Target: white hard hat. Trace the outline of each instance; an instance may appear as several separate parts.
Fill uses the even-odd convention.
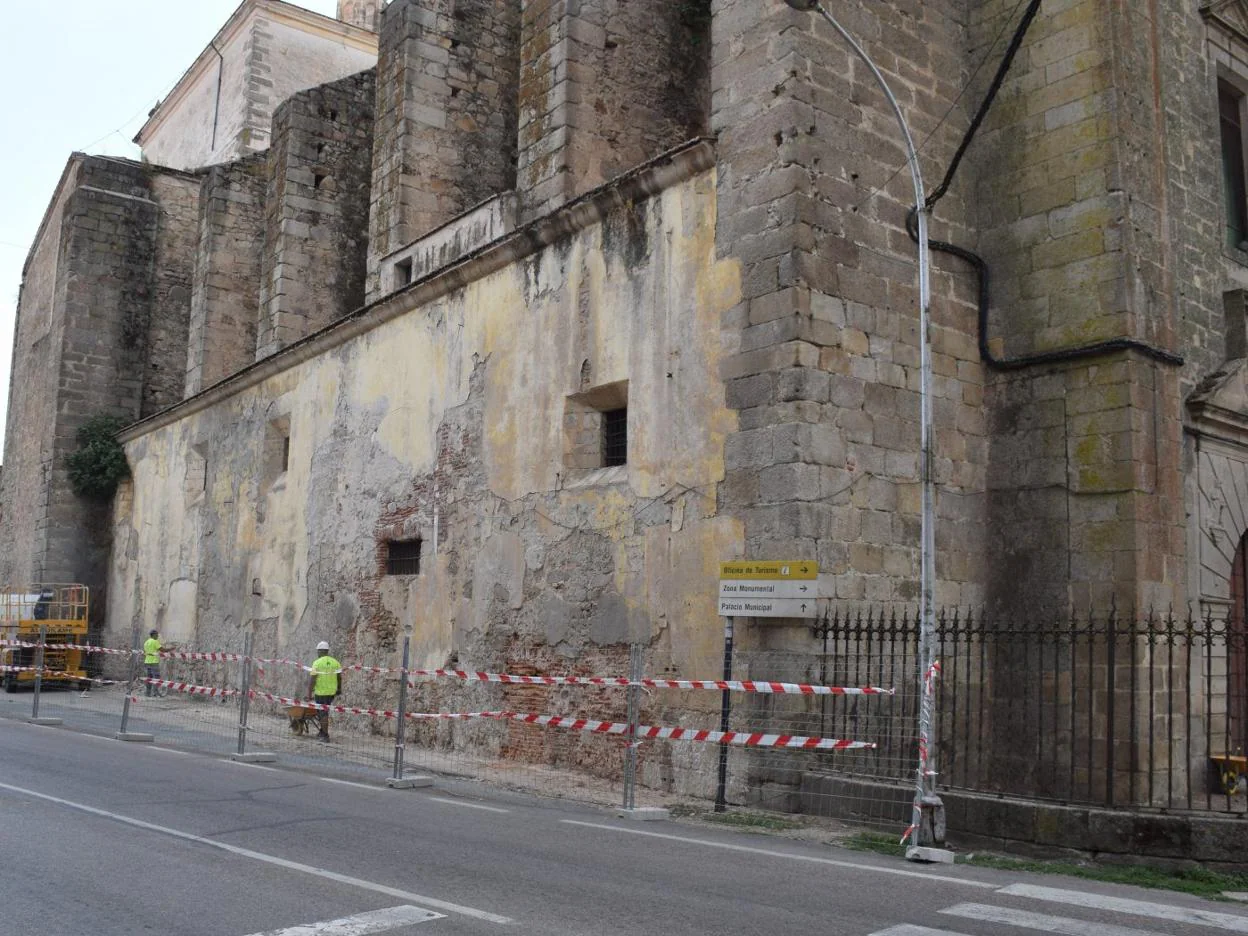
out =
[[[322,640],[316,646],[317,651],[324,650],[329,650],[330,646],[329,642]]]

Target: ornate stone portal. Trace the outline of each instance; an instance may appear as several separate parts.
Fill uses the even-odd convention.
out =
[[[1198,601],[1201,609],[1220,617],[1230,608],[1232,568],[1236,550],[1248,526],[1248,358],[1230,361],[1199,384],[1187,400],[1189,419],[1186,439],[1189,565],[1189,600]]]

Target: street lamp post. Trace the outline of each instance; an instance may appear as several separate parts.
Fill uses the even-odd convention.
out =
[[[932,697],[935,657],[934,587],[935,583],[933,424],[931,386],[929,242],[926,198],[917,151],[905,117],[885,78],[863,48],[817,0],[785,0],[792,9],[817,12],[830,24],[871,72],[889,102],[901,130],[913,184],[918,237],[920,371],[921,528],[920,547],[920,633],[918,649],[919,735],[919,761],[910,839],[909,856],[917,858],[914,847],[919,845],[923,801],[936,803],[932,784],[935,744],[931,736],[934,701]]]

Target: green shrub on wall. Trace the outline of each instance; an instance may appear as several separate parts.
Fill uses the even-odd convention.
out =
[[[125,421],[116,417],[100,415],[91,418],[77,431],[78,449],[66,458],[71,486],[76,494],[86,498],[104,500],[111,498],[121,480],[127,477],[129,472],[123,447],[115,436],[126,425]]]

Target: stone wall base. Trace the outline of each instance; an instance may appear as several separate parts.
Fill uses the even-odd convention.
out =
[[[1183,813],[1136,812],[1125,809],[1103,809],[945,790],[941,794],[946,808],[949,844],[959,851],[988,848],[1036,857],[1091,857],[1114,863],[1161,866],[1197,862],[1230,870],[1248,870],[1248,816]],[[800,812],[851,821],[896,821],[899,831],[908,825],[914,790],[899,785],[818,774],[804,774],[800,791]]]

